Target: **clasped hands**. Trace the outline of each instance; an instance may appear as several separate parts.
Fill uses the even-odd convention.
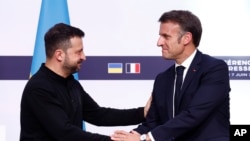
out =
[[[140,141],[140,136],[141,136],[138,132],[131,130],[133,131],[127,132],[123,130],[116,130],[112,136],[111,134],[111,139],[114,141]],[[145,118],[151,105],[152,97],[152,95],[151,95],[144,108],[144,116]]]
[[[117,132],[116,130],[112,136],[111,134],[111,139],[115,141],[140,141],[140,135],[139,133],[135,131],[127,132],[123,130],[117,130]]]

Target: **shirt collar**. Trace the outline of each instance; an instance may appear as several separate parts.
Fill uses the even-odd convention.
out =
[[[185,68],[185,70],[187,70],[191,64],[192,61],[197,51],[197,48],[182,64],[179,64],[175,63],[175,67],[180,66],[184,66]]]
[[[187,72],[187,71],[189,68],[192,62],[192,60],[193,60],[195,55],[197,51],[197,49],[182,63],[183,64],[179,64],[175,63],[175,67],[180,66],[184,66],[185,68],[183,74],[183,79],[185,79]]]
[[[54,80],[60,83],[65,84],[66,84],[70,81],[74,80],[74,79],[73,75],[71,75],[66,78],[63,77],[57,74],[51,70],[47,67],[46,68],[45,63],[42,63],[41,66],[41,71],[43,71],[45,73]]]

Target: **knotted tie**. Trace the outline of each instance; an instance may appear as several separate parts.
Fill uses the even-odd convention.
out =
[[[176,75],[175,90],[175,116],[178,112],[178,110],[180,102],[181,97],[180,94],[181,89],[182,85],[183,77],[183,72],[185,68],[184,66],[180,66],[176,67]]]

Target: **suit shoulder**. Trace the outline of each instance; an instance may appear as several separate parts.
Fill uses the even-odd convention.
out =
[[[175,70],[174,67],[176,66],[174,65],[171,66],[164,71],[157,74],[156,78],[162,78],[163,77],[164,78],[169,76],[169,75],[173,76],[172,75]]]
[[[203,61],[205,65],[213,65],[211,66],[218,65],[227,66],[226,62],[223,60],[219,58],[211,56],[207,54],[203,54],[202,57],[202,63]]]

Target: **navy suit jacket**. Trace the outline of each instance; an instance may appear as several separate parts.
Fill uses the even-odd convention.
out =
[[[140,125],[135,130],[140,133],[146,133],[150,131],[155,140],[156,141],[166,141],[170,140],[181,141],[229,141],[230,114],[229,109],[229,95],[230,89],[228,68],[227,64],[223,61],[204,54],[197,50],[197,52],[187,72],[181,91],[181,99],[179,105],[179,109],[177,109],[177,113],[173,118],[173,93],[175,74],[175,66],[173,65],[164,72],[157,75],[154,83],[152,104],[147,116],[146,121]]]

